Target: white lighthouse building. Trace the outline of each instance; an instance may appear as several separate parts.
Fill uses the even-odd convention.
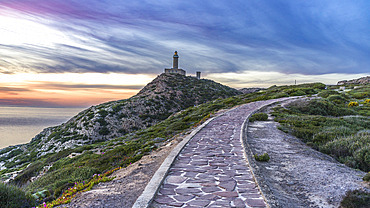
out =
[[[178,61],[179,57],[177,51],[175,51],[173,57],[173,68],[167,69],[166,67],[165,69],[165,73],[171,73],[180,74],[185,76],[186,75],[186,71],[182,69],[179,69],[178,66]]]

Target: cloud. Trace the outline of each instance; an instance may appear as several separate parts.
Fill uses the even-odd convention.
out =
[[[29,89],[21,88],[6,87],[0,87],[0,92],[15,92],[26,91],[30,91]]]
[[[65,91],[74,90],[89,90],[93,89],[106,90],[138,90],[143,88],[145,86],[139,85],[119,85],[99,84],[68,84],[64,83],[46,82],[32,82],[31,87],[34,88],[38,88],[52,90],[67,90]],[[1,92],[1,87],[0,90]]]
[[[355,74],[368,73],[370,62],[368,58],[370,51],[370,29],[367,25],[370,20],[368,1],[291,1],[234,1],[230,2],[220,1],[149,1],[137,2],[133,1],[51,0],[32,1],[28,0],[11,0],[0,3],[0,15],[21,20],[24,27],[30,24],[28,31],[14,29],[22,40],[19,44],[10,37],[8,42],[0,42],[0,72],[34,71],[46,73],[63,72],[98,72],[103,73],[116,72],[136,74],[141,73],[156,74],[162,72],[163,68],[171,66],[171,57],[174,50],[178,50],[180,55],[180,66],[192,73],[199,70],[209,73],[219,73],[253,71],[257,70],[261,71],[280,72],[288,74],[296,73],[310,75],[333,73]],[[3,36],[13,37],[8,30],[9,25],[0,23],[0,30]],[[43,38],[39,38],[40,34],[48,34]],[[30,38],[21,35],[26,33]],[[32,32],[32,28],[39,29]],[[5,39],[0,36],[0,41]]]
[[[49,100],[44,99],[40,99],[22,98],[10,98],[8,99],[0,99],[0,105],[5,106],[19,106],[38,107],[66,107],[66,105],[62,105],[56,102],[53,102]],[[71,105],[70,107],[72,107]]]
[[[0,87],[0,93],[3,93],[9,95],[18,95],[18,92],[27,92],[31,91],[31,90],[24,88],[6,87]]]

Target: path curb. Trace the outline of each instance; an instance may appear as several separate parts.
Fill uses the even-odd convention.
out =
[[[249,120],[250,116],[251,116],[257,112],[258,112],[267,107],[274,104],[292,99],[294,99],[297,97],[288,97],[288,98],[280,100],[277,100],[268,104],[266,104],[257,109],[250,114],[244,121],[241,127],[241,129],[240,140],[241,140],[244,151],[244,155],[248,165],[253,178],[257,187],[260,192],[263,199],[266,203],[267,207],[270,208],[270,206],[268,203],[268,201],[264,195],[264,193],[263,193],[258,180],[254,173],[254,168],[252,167],[250,162],[248,158],[252,158],[251,159],[253,158],[248,156],[253,154],[252,153],[249,146],[247,142],[247,136]]]
[[[225,113],[235,109],[235,107],[222,113],[214,117],[209,119],[206,121],[201,125],[194,130],[187,136],[175,147],[174,148],[166,158],[161,165],[147,185],[143,192],[137,199],[132,208],[145,208],[149,207],[154,198],[158,191],[163,181],[166,177],[171,166],[180,152],[190,140],[193,136],[194,136],[209,123],[216,118],[221,116],[225,114]]]

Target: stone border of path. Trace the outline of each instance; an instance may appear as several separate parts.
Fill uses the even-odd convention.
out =
[[[181,151],[194,135],[195,135],[209,123],[214,119],[223,115],[228,112],[233,110],[238,107],[234,107],[208,120],[200,126],[191,132],[191,134],[184,138],[184,140],[179,143],[171,152],[167,157],[153,176],[146,187],[143,192],[138,198],[132,207],[133,208],[145,208],[149,207],[151,203],[158,191],[162,183],[166,177],[171,166],[178,155]],[[250,116],[264,108],[268,106],[277,102],[281,102],[282,100],[276,101],[262,106],[251,113],[244,121],[241,127],[241,134],[240,138],[244,149],[244,155],[250,168],[252,175],[261,194],[268,207],[267,201],[260,187],[252,169],[250,165],[247,153],[245,131],[245,126],[248,122]],[[290,97],[286,99],[291,99]]]
[[[227,112],[232,110],[236,108],[233,108],[216,116],[208,120],[194,130],[177,145],[170,153],[161,165],[147,185],[143,192],[138,198],[132,208],[148,208],[157,193],[163,181],[166,177],[171,166],[178,155],[181,151],[194,135],[195,135],[209,123],[214,119],[220,116],[221,116]]]
[[[265,105],[254,111],[246,118],[241,127],[241,131],[240,138],[244,151],[244,155],[246,160],[247,160],[247,164],[249,168],[256,185],[261,194],[262,197],[265,202],[267,207],[270,208],[270,205],[266,202],[268,202],[260,186],[256,176],[255,176],[252,165],[251,167],[250,159],[251,159],[249,155],[248,156],[247,151],[250,155],[251,153],[249,146],[247,142],[247,136],[249,120],[250,116],[260,111],[270,105],[275,104],[282,101],[279,101]]]
[[[272,105],[280,103],[288,100],[292,100],[300,98],[302,96],[297,96],[295,97],[289,97],[283,100],[277,101],[263,106],[258,109],[257,109],[250,114],[243,123],[241,129],[241,134],[240,138],[243,146],[244,152],[244,156],[246,157],[247,163],[249,167],[252,174],[252,176],[256,183],[256,185],[260,192],[262,197],[266,203],[267,207],[270,208],[270,206],[267,199],[264,194],[261,187],[260,188],[260,183],[261,183],[255,175],[254,173],[255,169],[251,164],[255,165],[255,161],[253,161],[252,155],[253,155],[251,150],[247,142],[247,136],[248,131],[249,117],[258,112],[262,111],[268,107]]]

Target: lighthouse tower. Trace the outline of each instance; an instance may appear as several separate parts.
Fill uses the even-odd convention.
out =
[[[178,59],[179,57],[176,50],[173,57],[173,69],[178,69]]]
[[[186,71],[182,69],[179,69],[178,66],[178,62],[179,56],[177,52],[178,51],[175,51],[173,57],[173,68],[170,69],[166,68],[165,69],[165,73],[171,73],[180,74],[185,76],[186,75]]]

